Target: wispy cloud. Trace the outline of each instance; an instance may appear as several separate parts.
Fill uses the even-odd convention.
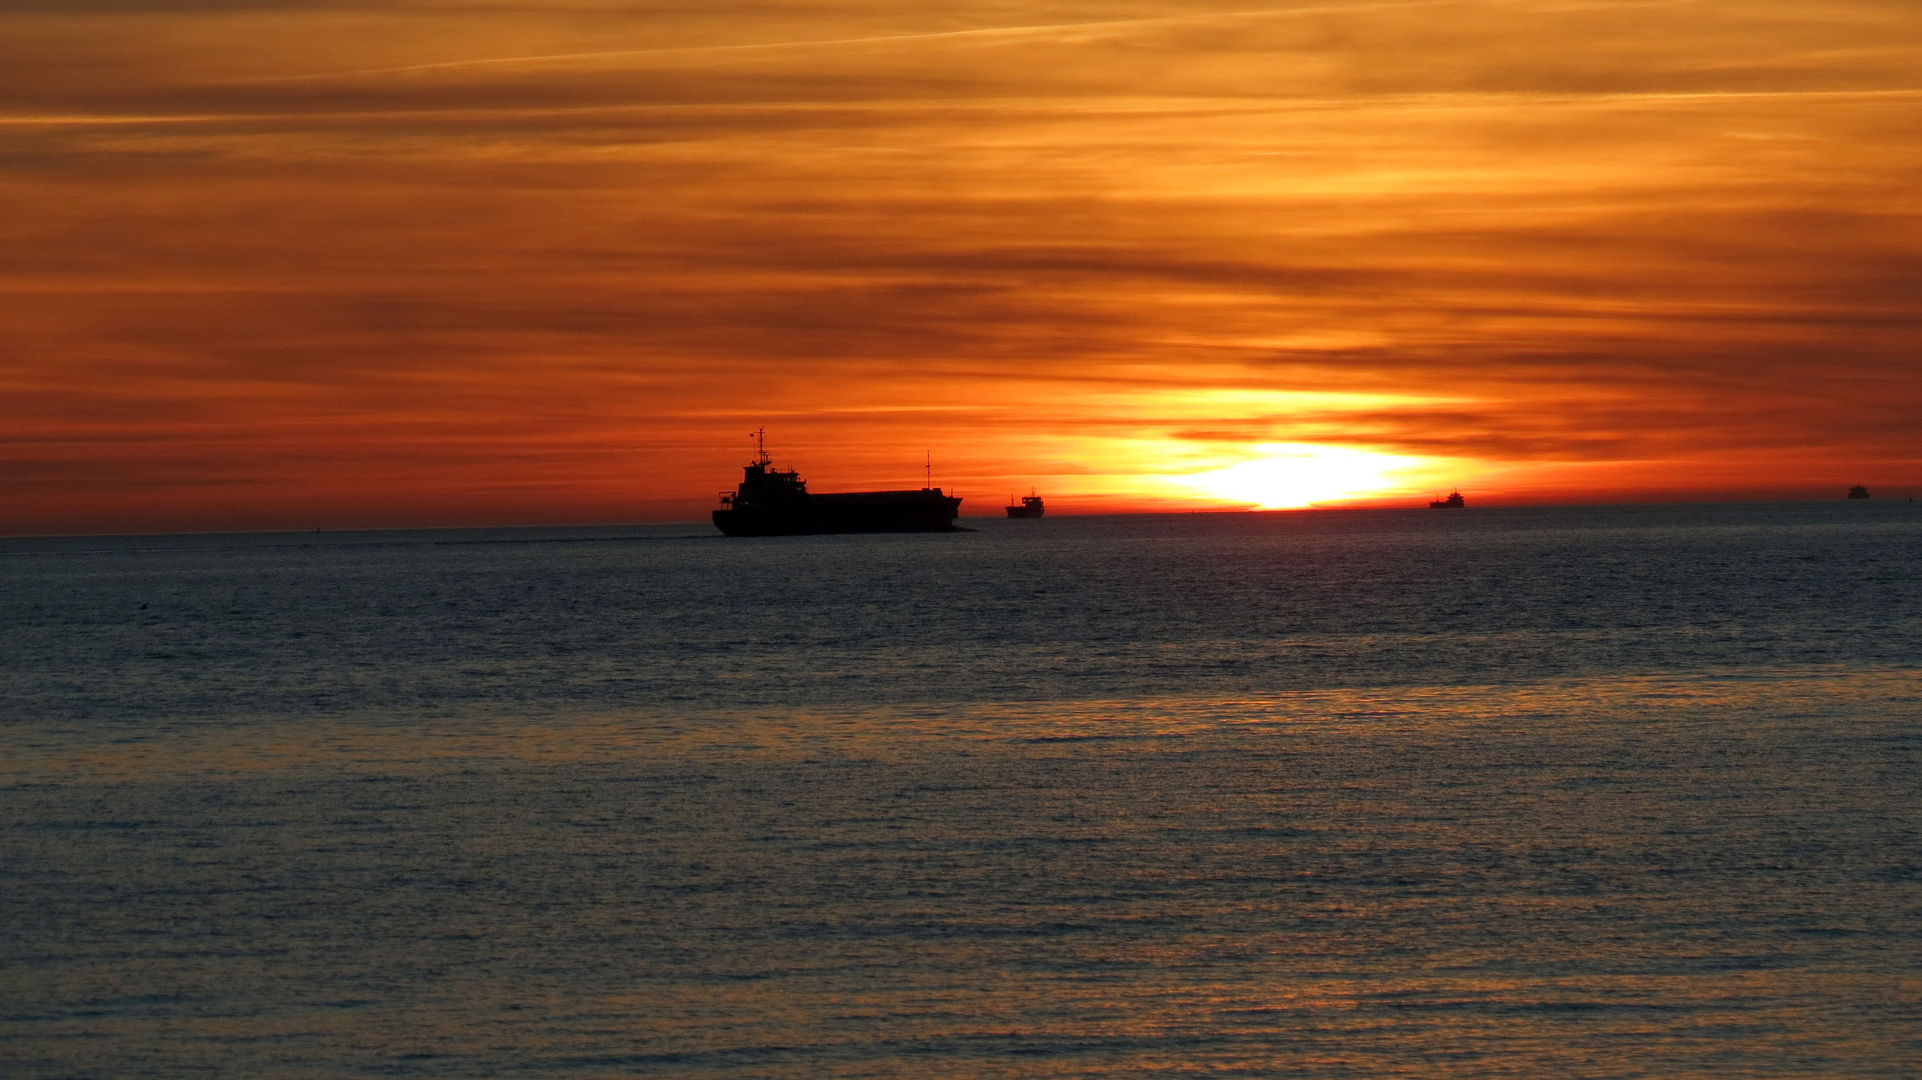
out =
[[[1038,481],[1105,506],[1175,496],[1155,478],[1232,466],[1258,445],[1311,442],[1423,457],[1539,495],[1575,474],[1642,492],[1714,478],[1715,490],[1801,490],[1915,468],[1922,221],[1914,212],[1922,16],[1899,2],[1586,5],[1537,2],[1331,4],[1198,13],[1158,0],[1023,19],[1020,5],[977,3],[930,16],[847,2],[648,14],[601,8],[251,5],[0,18],[17,69],[0,73],[15,107],[0,123],[0,269],[4,480],[20,529],[275,523],[324,510],[337,521],[577,519],[692,513],[729,474],[741,431],[765,421],[824,484],[892,482],[904,441],[930,448],[969,489],[1005,492]]]
[[[331,72],[264,77],[259,82],[332,79],[372,75],[538,65],[558,65],[661,58],[730,58],[759,53],[802,52],[860,46],[1044,40],[1073,41],[1092,34],[1137,31],[1182,26],[1230,24],[1243,21],[1354,14],[1491,2],[1487,0],[1391,0],[1383,2],[1217,11],[1133,18],[1018,25],[802,40],[640,48],[474,58]],[[1669,6],[1694,0],[1649,0],[1631,6]]]

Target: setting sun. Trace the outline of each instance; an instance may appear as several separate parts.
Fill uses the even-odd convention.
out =
[[[1462,483],[1477,505],[1836,497],[1852,483],[1891,493],[1922,487],[1913,268],[1922,251],[1913,180],[1922,169],[1922,7],[1909,0],[1713,0],[1635,5],[1526,1],[1063,4],[483,4],[205,0],[160,4],[23,1],[0,15],[0,199],[0,417],[4,534],[705,521],[763,427],[770,451],[822,493],[941,486],[964,497],[959,516],[999,516],[1009,495],[1038,489],[1055,515],[1343,504],[1421,506]]]
[[[1183,478],[1182,482],[1225,500],[1251,504],[1260,509],[1281,509],[1357,500],[1409,489],[1414,480],[1408,474],[1422,466],[1422,459],[1343,447],[1298,443],[1270,443],[1255,447],[1263,456],[1238,464]]]

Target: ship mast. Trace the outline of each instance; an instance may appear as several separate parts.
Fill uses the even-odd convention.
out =
[[[756,440],[757,446],[757,454],[756,463],[765,467],[771,463],[765,450],[764,428],[758,428],[755,432],[751,433]]]

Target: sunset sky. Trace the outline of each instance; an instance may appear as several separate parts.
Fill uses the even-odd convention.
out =
[[[1922,489],[1922,5],[1912,0],[1101,2],[804,0],[685,5],[606,0],[13,0],[0,15],[0,533],[698,520],[737,479],[755,428],[819,490],[920,486],[924,461],[979,514],[1034,486],[1055,512],[1317,504],[1417,505],[1458,485],[1476,505],[1698,498],[1833,498],[1857,481],[1890,498]]]

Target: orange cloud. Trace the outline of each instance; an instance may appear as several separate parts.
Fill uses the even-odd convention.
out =
[[[1922,227],[1912,195],[1922,158],[1922,16],[1906,3],[1430,3],[962,5],[924,14],[856,1],[640,14],[622,7],[215,1],[169,6],[47,1],[1,15],[0,120],[0,226],[0,478],[11,531],[620,520],[699,517],[760,425],[821,489],[916,480],[923,448],[979,510],[1035,483],[1061,508],[1114,509],[1219,500],[1182,479],[1256,460],[1264,444],[1313,444],[1420,460],[1420,475],[1365,497],[1410,500],[1460,482],[1488,500],[1814,495],[1847,483],[1917,485]]]

